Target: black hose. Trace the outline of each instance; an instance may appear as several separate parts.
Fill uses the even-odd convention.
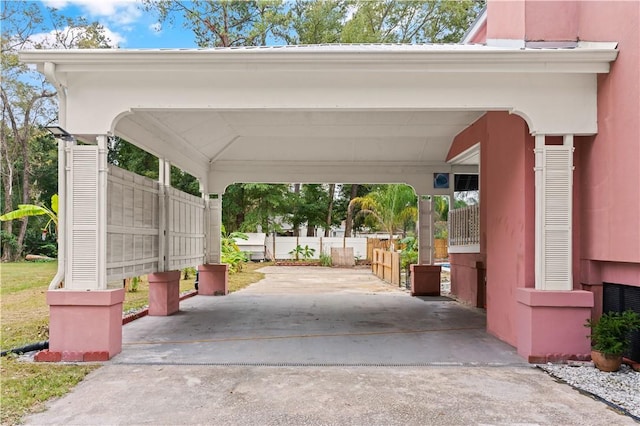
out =
[[[0,356],[5,356],[10,353],[21,354],[28,352],[39,350],[48,349],[49,347],[49,340],[43,341],[26,345],[21,347],[14,348],[9,350],[1,351]]]

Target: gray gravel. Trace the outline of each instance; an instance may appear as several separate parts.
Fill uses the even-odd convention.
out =
[[[640,421],[640,373],[633,371],[628,365],[623,365],[619,371],[610,373],[600,371],[589,362],[581,365],[561,364],[548,364],[539,366],[542,370],[580,390],[596,395],[611,404],[624,410]]]

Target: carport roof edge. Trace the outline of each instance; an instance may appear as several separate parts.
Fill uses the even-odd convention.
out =
[[[454,70],[461,72],[473,72],[489,69],[495,71],[502,68],[507,72],[517,71],[556,72],[608,72],[610,62],[617,58],[616,42],[592,43],[579,42],[574,47],[552,48],[507,48],[479,45],[443,44],[423,44],[413,45],[391,44],[320,45],[248,47],[213,48],[209,49],[89,49],[67,50],[26,50],[18,52],[21,62],[36,64],[41,67],[48,62],[55,63],[58,72],[79,72],[100,69],[107,66],[110,71],[134,71],[137,67],[147,72],[153,70],[149,65],[177,67],[194,70],[194,66],[221,63],[271,63],[288,64],[292,63],[355,64],[387,64],[405,68],[408,64],[429,64],[428,71]]]

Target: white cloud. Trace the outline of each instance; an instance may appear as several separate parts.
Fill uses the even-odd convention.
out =
[[[68,6],[77,6],[86,14],[87,18],[94,19],[103,20],[116,26],[127,25],[137,21],[142,15],[139,5],[135,0],[42,0],[46,6],[54,7],[61,10]]]
[[[56,29],[46,33],[37,33],[29,37],[29,41],[22,47],[25,49],[31,49],[39,47],[48,49],[65,48],[76,48],[70,45],[73,39],[77,39],[81,34],[82,28],[74,28],[66,27],[59,32]],[[103,31],[105,36],[109,41],[109,45],[115,47],[125,42],[127,40],[118,33],[110,30],[111,29],[105,27]]]
[[[66,0],[42,0],[42,2],[45,6],[54,8],[59,9],[66,7],[69,2]]]

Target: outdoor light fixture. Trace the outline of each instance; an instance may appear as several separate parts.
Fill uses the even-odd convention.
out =
[[[47,126],[44,128],[57,138],[60,139],[71,141],[75,140],[75,138],[69,133],[61,127],[59,126]]]

